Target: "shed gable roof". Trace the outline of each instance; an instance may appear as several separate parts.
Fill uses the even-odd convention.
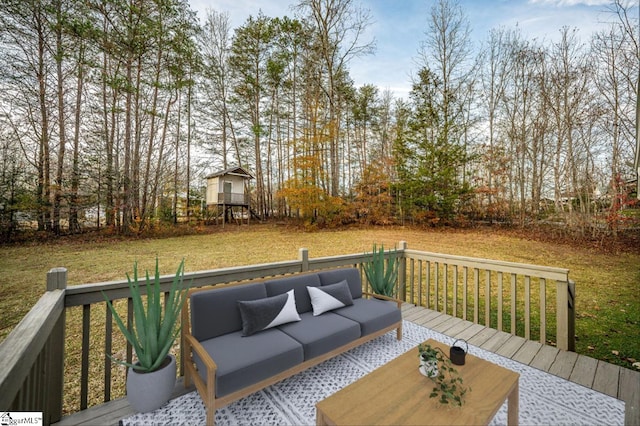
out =
[[[224,170],[218,171],[206,176],[206,179],[208,179],[226,175],[233,175],[240,176],[247,179],[253,179],[253,176],[241,167],[231,167],[233,168],[228,168]]]

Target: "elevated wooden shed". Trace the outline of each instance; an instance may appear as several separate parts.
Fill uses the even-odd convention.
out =
[[[250,202],[250,195],[247,190],[248,181],[254,177],[241,167],[234,167],[216,172],[206,177],[207,181],[206,204],[208,209],[215,211],[216,223],[221,216],[224,223],[234,219],[241,222],[246,210],[246,216],[248,222],[251,215]]]

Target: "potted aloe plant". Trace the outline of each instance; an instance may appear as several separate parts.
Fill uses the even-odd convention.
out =
[[[153,411],[168,401],[175,385],[176,375],[176,363],[175,356],[169,353],[180,331],[178,322],[186,295],[186,288],[183,281],[184,271],[184,258],[181,262],[174,277],[166,299],[160,283],[159,265],[156,257],[155,277],[152,281],[147,270],[145,283],[141,284],[138,278],[137,261],[134,265],[133,280],[127,272],[127,278],[133,304],[133,323],[131,329],[127,327],[107,296],[103,293],[108,306],[112,313],[118,327],[126,339],[132,346],[138,361],[132,364],[107,355],[116,362],[129,367],[126,386],[128,400],[131,406],[139,412]],[[141,288],[143,284],[146,288],[146,303],[143,297]]]
[[[365,274],[374,292],[378,294],[390,297],[394,297],[398,274],[399,261],[397,257],[397,252],[395,249],[389,252],[389,259],[385,259],[384,245],[381,245],[379,249],[374,242],[373,248],[368,261],[363,264]]]

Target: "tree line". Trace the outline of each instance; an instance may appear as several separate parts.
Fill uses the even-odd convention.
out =
[[[631,202],[627,183],[634,178],[635,111],[640,53],[637,21],[620,0],[608,6],[609,26],[583,41],[576,29],[560,28],[557,41],[526,39],[517,28],[494,28],[480,48],[473,45],[468,19],[457,1],[437,0],[429,10],[408,98],[400,98],[369,83],[356,88],[348,70],[357,57],[375,53],[375,40],[365,38],[373,17],[355,0],[300,0],[292,6],[292,17],[266,17],[260,11],[233,30],[228,13],[208,9],[201,22],[186,0],[3,0],[0,12],[0,162],[0,228],[4,239],[10,239],[25,223],[39,230],[54,233],[78,232],[89,226],[106,226],[123,233],[142,232],[160,221],[177,222],[180,216],[203,219],[204,175],[213,171],[239,165],[254,174],[250,189],[254,211],[263,218],[294,216],[316,224],[454,223],[472,220],[503,221],[524,225],[533,220],[559,221],[582,230],[616,232]]]

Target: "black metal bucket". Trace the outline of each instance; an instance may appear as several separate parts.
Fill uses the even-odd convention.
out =
[[[465,357],[468,350],[468,343],[463,339],[458,339],[453,344],[450,349],[450,359],[453,364],[460,365],[465,365]],[[459,346],[456,346],[456,343],[460,341],[464,342],[466,346],[466,350]]]

